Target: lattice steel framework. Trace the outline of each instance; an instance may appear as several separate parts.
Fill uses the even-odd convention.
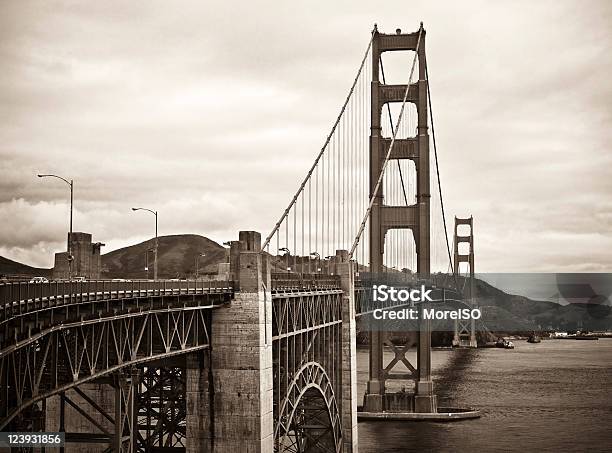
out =
[[[365,324],[368,330],[378,328],[385,325],[388,327],[393,325],[393,320],[387,323],[379,324],[372,320],[372,314],[376,309],[395,310],[411,307],[411,303],[394,302],[389,299],[385,302],[373,301],[369,293],[372,289],[370,283],[356,280],[354,290],[355,310],[357,318],[366,317]],[[409,380],[416,381],[418,377],[418,368],[405,357],[412,344],[397,345],[385,338],[384,343],[394,354],[393,358],[381,369],[381,376],[386,380]],[[431,276],[427,281],[431,291],[432,304],[439,310],[462,308],[471,308],[471,305],[467,304],[462,293],[452,286],[452,280],[445,275]],[[397,281],[391,284],[397,289],[411,289],[426,281],[415,279],[411,275],[405,276],[398,274]],[[433,320],[431,324],[431,330],[447,330],[448,326],[442,321]],[[407,371],[393,371],[398,364],[403,364]],[[417,308],[421,304],[416,304]],[[416,323],[413,328],[417,327]]]
[[[138,451],[149,452],[158,447],[167,448],[184,449],[186,445],[186,392],[185,369],[178,367],[144,367],[140,378],[137,396],[137,430],[138,440],[137,445]]]
[[[0,313],[0,429],[42,429],[46,398],[60,394],[62,415],[66,403],[98,428],[97,438],[110,441],[116,451],[150,450],[147,446],[181,446],[185,435],[184,378],[181,369],[149,368],[146,363],[209,348],[211,309],[230,301],[233,296],[233,288],[225,282],[211,284],[180,288],[166,287],[165,283],[155,282],[156,287],[105,288],[99,292],[89,286],[83,293],[60,294],[56,291],[41,291],[37,296],[34,288],[3,288],[5,302]],[[108,381],[109,376],[116,393],[114,418],[77,387],[83,383]],[[102,414],[114,427],[114,433],[93,419],[65,394],[70,389],[74,389],[90,408]]]
[[[341,307],[342,293],[338,278],[328,278],[322,288],[318,288],[314,280],[273,281],[272,301],[273,305],[273,347],[275,452],[338,452],[342,447],[342,430],[338,397],[341,393],[342,313]]]
[[[82,389],[78,386],[72,388],[70,392],[62,392],[59,396],[57,411],[52,415],[58,415],[59,419],[55,428],[66,433],[66,442],[108,444],[103,451],[131,452],[186,451],[186,427],[187,421],[185,367],[147,366],[142,367],[127,367],[94,381],[96,386]],[[71,432],[68,428],[66,412],[68,408],[81,418],[79,432]],[[104,399],[91,393],[93,388],[97,389],[99,395],[111,395],[112,407],[105,407]],[[36,430],[45,430],[46,426],[42,422]],[[87,427],[88,432],[83,432],[83,427]]]

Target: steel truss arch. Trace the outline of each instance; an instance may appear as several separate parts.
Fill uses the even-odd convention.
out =
[[[288,388],[280,413],[280,417],[275,428],[275,450],[279,452],[340,452],[342,447],[342,432],[341,419],[332,382],[322,366],[316,362],[307,362],[295,374]],[[324,424],[312,424],[315,417],[317,422]],[[324,412],[324,418],[319,416]],[[306,424],[299,424],[302,420]]]
[[[178,354],[184,354],[208,348],[210,344],[210,315],[212,306],[187,309],[175,308],[128,313],[100,319],[95,322],[73,322],[53,327],[35,340],[11,346],[0,352],[0,388],[5,389],[0,396],[0,429],[4,429],[21,411],[46,398],[125,368]]]

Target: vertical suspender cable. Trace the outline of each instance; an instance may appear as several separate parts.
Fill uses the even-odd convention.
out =
[[[427,60],[425,56],[425,67],[426,83],[428,99],[430,119],[431,123],[432,137],[436,170],[438,188],[440,199],[441,209],[445,236],[448,256],[451,270],[454,272],[448,235],[445,212],[442,194],[440,173],[439,171],[438,156],[436,142],[432,107],[427,63]]]
[[[365,52],[354,80],[340,112],[335,121],[331,131],[327,137],[325,142],[315,160],[308,173],[288,206],[285,210],[281,217],[274,227],[272,231],[263,243],[262,248],[265,248],[275,233],[279,228],[292,207],[295,203],[300,193],[304,188],[308,179],[309,179],[324,153],[346,109],[348,103],[353,93],[358,80],[367,61],[374,37],[374,30]]]

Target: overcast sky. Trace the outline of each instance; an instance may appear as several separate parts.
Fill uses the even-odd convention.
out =
[[[160,234],[197,233],[218,241],[236,239],[238,229],[256,229],[267,235],[317,153],[346,94],[375,22],[383,32],[414,31],[424,21],[443,184],[449,215],[474,215],[478,272],[531,271],[612,271],[612,82],[612,1],[466,1],[226,2],[198,1],[96,2],[4,0],[0,4],[0,255],[35,266],[52,266],[53,252],[64,250],[68,215],[68,188],[59,181],[36,179],[36,173],[56,173],[75,180],[75,231],[90,232],[110,250],[152,237],[152,219],[143,213],[131,213],[130,206],[156,207],[160,214]]]

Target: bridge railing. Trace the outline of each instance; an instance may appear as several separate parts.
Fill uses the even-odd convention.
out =
[[[16,282],[0,284],[0,321],[6,320],[13,316],[23,314],[30,311],[53,306],[101,300],[180,295],[192,295],[229,292],[233,290],[233,281],[183,280],[164,280],[152,281],[142,280],[126,281],[104,280],[92,280],[90,281],[53,281],[42,283]]]
[[[322,274],[302,274],[280,273],[272,273],[272,291],[307,291],[333,289],[340,289],[340,277],[338,276]]]

